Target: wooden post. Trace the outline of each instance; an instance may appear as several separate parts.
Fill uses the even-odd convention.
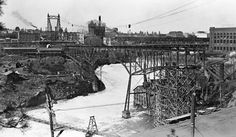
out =
[[[196,94],[194,89],[194,92],[192,94],[192,98],[191,111],[191,119],[192,133],[192,137],[196,136],[195,135],[195,100]]]
[[[51,135],[51,137],[54,137],[54,130],[53,125],[52,110],[52,103],[50,95],[47,90],[47,86],[45,90],[46,96],[47,108],[49,115],[49,120]]]
[[[196,72],[197,68],[194,68],[193,72],[194,74],[194,85],[195,83],[194,88],[192,95],[191,111],[191,119],[192,133],[192,137],[196,136],[195,135],[195,111],[196,99],[196,95],[197,81],[197,74]],[[196,65],[196,52],[194,49],[194,65]]]
[[[147,67],[148,63],[147,59],[148,61],[147,54],[144,54],[144,66],[143,69],[142,67],[143,71],[144,82],[146,85],[147,81],[146,68],[149,68]]]

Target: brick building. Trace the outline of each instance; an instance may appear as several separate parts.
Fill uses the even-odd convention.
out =
[[[210,49],[215,50],[227,52],[232,51],[236,51],[236,27],[228,28],[219,28],[211,27],[210,30]]]

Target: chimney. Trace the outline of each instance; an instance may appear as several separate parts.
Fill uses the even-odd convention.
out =
[[[101,16],[99,14],[99,26],[101,26]]]

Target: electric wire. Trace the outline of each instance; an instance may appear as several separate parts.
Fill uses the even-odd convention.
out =
[[[172,15],[173,13],[171,12],[175,12],[183,8],[193,4],[197,2],[196,0],[193,0],[187,3],[185,3],[181,5],[180,6],[165,12],[153,17],[143,20],[133,23],[131,23],[131,27],[132,26],[140,24],[151,21],[152,20],[154,20],[160,18],[168,17],[170,13]],[[126,27],[129,25],[119,25],[117,26],[118,28],[122,27]]]
[[[132,25],[136,25],[150,21],[158,18],[163,18],[173,14],[175,14],[176,10],[177,12],[178,10],[183,8],[189,5],[191,5],[197,2],[198,1],[195,0],[191,1],[180,6],[176,8],[163,13],[158,15],[144,20],[134,23],[130,24]],[[179,11],[182,12],[184,11]],[[172,13],[173,12],[175,13]]]
[[[181,10],[182,11],[175,12],[165,16],[161,17],[160,19],[171,16],[182,13],[183,12],[195,9],[196,8],[198,8],[203,5],[206,5],[211,2],[206,2],[208,3],[202,3],[199,5],[185,9]],[[184,18],[179,18],[177,19],[168,21],[164,23],[158,24],[156,24],[148,26],[149,28],[154,26],[158,26],[156,25],[160,26],[172,23],[178,21],[182,20]],[[215,1],[210,1],[213,2]]]
[[[198,129],[196,126],[195,128],[199,133],[202,137],[205,137]]]
[[[88,28],[84,25],[80,25],[72,23],[66,19],[65,18],[61,18],[61,21],[72,26],[73,28],[75,26],[81,28]]]
[[[192,1],[188,3],[186,3],[172,10],[171,10],[159,15],[160,16],[155,16],[148,19],[144,20],[131,24],[131,26],[134,26],[139,24],[143,24],[152,20],[161,19],[167,18],[175,15],[180,14],[187,11],[192,10],[196,8],[198,8],[202,6],[202,5],[204,6],[210,4],[208,3],[212,3],[216,1],[217,0],[213,0],[213,1],[204,2],[198,5],[193,6],[189,7],[189,5],[191,5],[195,3],[196,1],[194,2]],[[174,23],[173,22],[181,20],[180,17],[179,19],[175,19],[174,21],[172,20],[165,23],[152,25],[150,26],[145,26],[148,27],[152,27],[157,25],[162,26],[160,25],[165,25],[170,23]],[[128,25],[121,25],[117,27],[121,27],[125,26],[127,27]],[[180,10],[181,9],[183,10]]]
[[[53,110],[55,111],[64,111],[77,110],[82,109],[93,108],[104,107],[111,106],[122,105],[126,103],[121,102],[123,103],[114,103],[110,104],[96,105],[90,106],[78,107],[72,108],[58,109]],[[135,86],[136,87],[143,78],[142,76],[138,81]]]
[[[113,104],[109,104],[97,105],[90,106],[80,107],[71,108],[61,109],[54,109],[54,111],[67,111],[76,110],[83,109],[92,108],[96,108],[110,106],[122,105],[126,103],[111,103]]]
[[[132,86],[132,89],[136,88],[139,83],[143,78],[142,76],[134,86]]]

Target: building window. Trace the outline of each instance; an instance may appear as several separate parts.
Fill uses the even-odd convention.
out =
[[[232,51],[232,47],[230,47],[230,51]]]
[[[225,50],[225,47],[223,47],[223,50]]]

